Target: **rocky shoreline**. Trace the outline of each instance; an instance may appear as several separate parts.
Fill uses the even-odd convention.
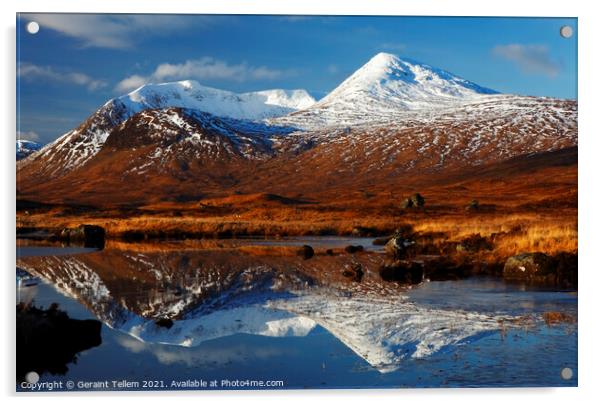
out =
[[[376,230],[364,227],[357,227],[352,230],[351,237],[374,238],[372,244],[384,247],[384,254],[378,254],[380,262],[378,273],[383,281],[409,285],[418,284],[426,280],[439,281],[460,279],[476,275],[484,275],[500,277],[509,282],[516,282],[567,289],[577,289],[577,274],[578,262],[577,253],[563,252],[551,255],[540,252],[522,252],[503,258],[498,258],[494,255],[496,235],[485,237],[475,234],[458,241],[450,241],[442,235],[415,232],[411,226],[405,226],[397,229],[392,235],[379,236]],[[103,228],[97,225],[82,224],[76,227],[53,231],[37,229],[19,233],[21,238],[58,242],[65,246],[81,246],[102,249],[105,245],[105,240],[120,240],[131,243],[158,242],[168,240],[182,240],[190,238],[109,238]],[[352,259],[358,255],[368,254],[361,245],[350,244],[342,249],[327,249],[319,254],[329,256],[348,255],[351,259],[343,264],[340,272],[345,279],[360,283],[366,271],[362,264]],[[311,260],[318,254],[312,245],[302,245],[293,253],[305,260]],[[273,249],[269,250],[268,254],[278,255],[283,253]],[[227,240],[231,238],[217,238],[212,240]]]

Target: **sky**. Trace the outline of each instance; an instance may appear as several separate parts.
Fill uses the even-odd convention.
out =
[[[276,88],[305,89],[317,99],[326,95],[378,52],[387,52],[417,60],[448,71],[483,86],[507,93],[577,99],[577,20],[573,18],[520,18],[408,17],[258,16],[55,14],[22,14],[17,16],[17,137],[48,143],[77,126],[109,99],[125,94],[144,84],[193,79],[204,85],[237,92]],[[562,38],[559,28],[571,25],[574,35],[570,38]],[[27,33],[26,25],[31,21],[38,22],[40,29],[36,34]]]

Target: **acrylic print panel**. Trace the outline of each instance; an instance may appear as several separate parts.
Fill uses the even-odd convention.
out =
[[[271,389],[577,386],[577,19],[568,18],[500,18],[178,15],[22,14],[17,16],[17,219],[16,386],[18,391]]]

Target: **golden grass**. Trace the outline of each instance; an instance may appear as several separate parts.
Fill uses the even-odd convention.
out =
[[[416,232],[420,233],[431,232],[444,232],[450,240],[461,240],[475,234],[479,234],[484,237],[494,237],[495,252],[500,256],[507,256],[523,252],[541,252],[551,254],[562,252],[577,252],[578,246],[577,216],[575,211],[567,211],[558,214],[515,213],[503,215],[469,215],[437,218],[410,222]]]
[[[384,235],[390,234],[399,226],[410,225],[419,234],[437,233],[435,244],[451,241],[460,241],[475,234],[491,239],[494,246],[493,252],[481,253],[481,259],[488,261],[499,261],[517,253],[538,251],[552,255],[561,252],[578,252],[577,213],[576,208],[513,211],[508,209],[491,212],[466,212],[463,207],[441,211],[432,209],[403,212],[392,210],[386,205],[379,207],[345,208],[327,205],[258,207],[252,206],[222,215],[183,210],[177,216],[171,211],[148,211],[130,216],[117,212],[106,212],[104,217],[88,215],[69,215],[56,210],[44,213],[18,214],[17,226],[58,230],[86,223],[99,225],[105,228],[110,239],[120,238],[136,232],[147,238],[216,237],[228,238],[252,235],[270,237],[316,235],[350,235],[355,227],[371,228]],[[255,251],[256,254],[269,254],[265,252]]]
[[[383,232],[391,232],[397,227],[403,224],[403,220],[398,217],[358,217],[352,212],[342,214],[327,211],[321,212],[309,211],[302,214],[287,213],[277,208],[272,215],[238,215],[210,216],[186,215],[182,216],[164,215],[140,215],[127,218],[80,216],[63,216],[40,214],[19,217],[17,221],[17,227],[26,227],[58,229],[76,226],[83,223],[103,226],[109,236],[118,237],[128,232],[137,231],[153,236],[161,234],[173,235],[182,234],[214,236],[222,235],[293,236],[339,234],[350,234],[353,229],[358,226],[375,228]]]

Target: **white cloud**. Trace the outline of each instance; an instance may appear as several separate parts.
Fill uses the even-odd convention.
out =
[[[44,80],[81,86],[85,87],[92,91],[106,86],[107,85],[106,81],[94,79],[84,73],[76,72],[61,72],[49,66],[40,66],[27,62],[23,62],[19,64],[17,71],[17,75],[23,79],[29,81]]]
[[[497,56],[513,62],[518,65],[521,70],[527,73],[541,73],[553,77],[557,76],[561,69],[561,65],[551,57],[548,47],[541,45],[508,44],[510,45],[499,45],[493,48],[492,53]]]
[[[16,138],[18,140],[26,140],[33,141],[37,142],[40,141],[40,135],[33,131],[17,131]]]
[[[119,92],[123,92],[130,91],[137,88],[146,83],[155,82],[162,82],[191,79],[204,80],[220,80],[242,82],[252,80],[275,80],[284,77],[290,76],[295,74],[295,70],[285,70],[273,69],[265,66],[253,67],[244,62],[239,64],[232,64],[210,57],[204,57],[199,59],[189,60],[179,64],[165,63],[158,65],[152,73],[146,76],[138,75],[133,75],[125,78],[116,85],[115,90]]]
[[[195,28],[216,20],[205,16],[134,15],[96,14],[25,14],[24,18],[28,21],[36,21],[40,26],[40,30],[50,29],[79,40],[81,45],[85,47],[97,47],[117,49],[126,49],[131,47],[140,37],[147,36],[167,35],[175,31],[186,29],[194,24]]]
[[[119,92],[127,92],[138,88],[148,82],[148,79],[142,76],[138,75],[132,75],[122,80],[116,85],[115,90]]]

